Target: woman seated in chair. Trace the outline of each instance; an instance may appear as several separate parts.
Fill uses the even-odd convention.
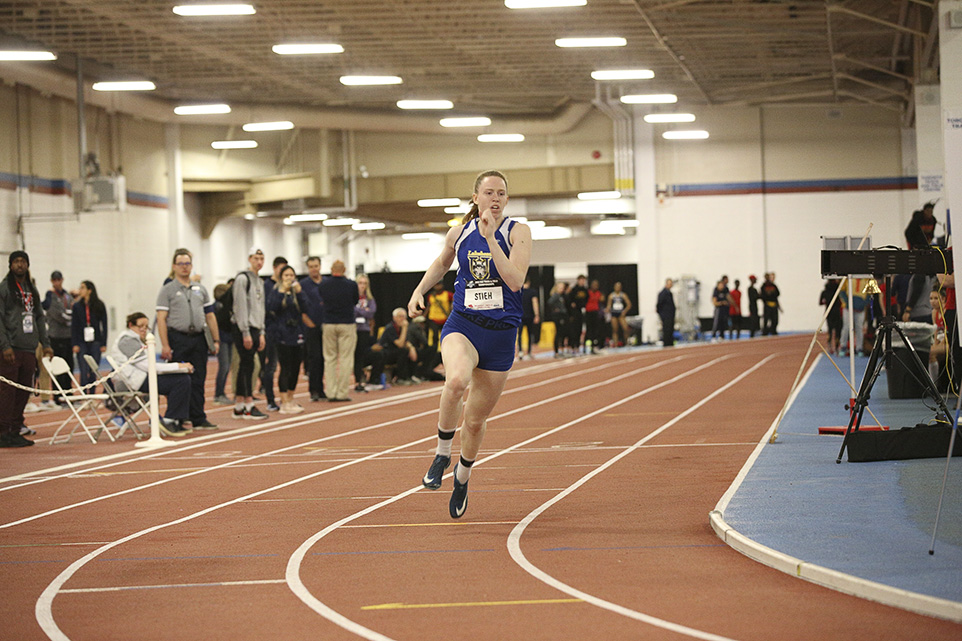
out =
[[[120,367],[117,377],[118,388],[148,393],[148,358],[156,358],[141,349],[144,345],[150,322],[144,313],[135,312],[126,317],[127,329],[118,336],[109,353]],[[194,369],[190,363],[156,363],[158,394],[167,396],[167,408],[160,425],[161,431],[170,436],[184,436],[192,431],[183,427],[182,423],[189,417],[190,377],[170,374],[189,374]]]

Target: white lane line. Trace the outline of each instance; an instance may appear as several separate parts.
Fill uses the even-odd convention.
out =
[[[138,590],[149,590],[179,588],[212,587],[241,586],[283,584],[286,582],[282,579],[271,579],[269,580],[252,580],[197,583],[168,584],[133,586],[119,586],[111,587],[67,589],[61,590],[61,594],[79,594],[113,592],[118,592]]]
[[[55,622],[52,611],[53,601],[66,581],[87,564],[109,550],[135,539],[165,528],[187,522],[226,507],[282,489],[296,485],[302,482],[423,443],[436,439],[435,434],[372,454],[221,503],[169,522],[157,525],[123,537],[100,547],[70,564],[43,590],[35,606],[35,616],[38,623],[52,641],[70,641]],[[678,359],[671,359],[625,373],[598,383],[567,392],[505,413],[490,420],[533,409],[562,398],[584,393],[593,389],[612,384],[630,376],[636,376],[639,371],[654,370]],[[679,380],[708,366],[702,365],[669,381]],[[422,489],[418,486],[398,496],[407,496]],[[648,389],[652,390],[665,386],[666,381]],[[725,356],[714,360],[710,365],[730,357]],[[405,419],[398,419],[382,424],[388,425]],[[365,431],[374,427],[368,427],[355,431]],[[387,504],[381,501],[375,508]],[[290,585],[290,578],[285,581]],[[530,442],[540,437],[522,443]]]
[[[738,383],[774,357],[770,355],[723,386],[719,388],[639,441],[634,446],[613,457],[528,514],[510,533],[507,542],[507,548],[513,560],[528,573],[548,585],[564,593],[596,606],[650,625],[688,636],[709,641],[732,641],[729,638],[689,627],[649,615],[614,603],[582,591],[559,580],[532,564],[525,556],[521,549],[520,540],[526,528],[549,508],[563,499],[593,478],[629,454],[700,408],[722,393]]]
[[[403,499],[422,489],[417,486],[393,497],[375,504],[333,523],[306,540],[290,557],[286,571],[287,582],[292,592],[313,610],[333,623],[358,636],[371,641],[394,641],[389,637],[368,628],[346,617],[315,597],[303,582],[300,571],[304,559],[310,549],[321,539],[350,522]],[[588,413],[564,424],[478,460],[474,465],[479,465],[570,427],[635,399],[679,381],[733,356],[724,355],[688,371],[642,390],[602,408]],[[606,381],[584,387],[578,392],[586,392],[631,376],[636,376],[638,371],[655,367],[650,367],[627,373]],[[509,414],[530,410],[554,400],[548,399],[490,419],[489,422]],[[453,473],[448,473],[444,478],[450,477]],[[570,396],[571,392],[561,396]]]
[[[251,456],[208,467],[199,468],[179,475],[159,480],[52,509],[0,525],[0,530],[18,525],[87,505],[181,480],[198,475],[231,467],[237,467],[249,462],[302,448],[311,445],[362,433],[435,414],[439,409],[435,408],[423,412],[336,434]],[[540,387],[570,376],[581,376],[584,372],[577,372],[560,377],[512,389],[515,393]],[[645,370],[657,368],[678,360],[677,358],[664,361],[608,379],[604,385]],[[591,388],[580,388],[567,394],[575,394]],[[542,404],[564,396],[553,397],[538,404]],[[292,426],[274,429],[287,429]],[[78,474],[75,472],[65,476]],[[364,456],[361,460],[368,460]],[[502,415],[508,416],[511,412]]]
[[[89,472],[175,454],[179,455],[192,450],[273,433],[353,415],[375,409],[380,409],[432,397],[440,394],[441,387],[415,391],[384,399],[375,399],[354,404],[349,408],[328,409],[284,419],[272,420],[237,429],[227,433],[214,433],[193,438],[172,449],[149,452],[137,449],[105,456],[89,461],[80,461],[42,470],[1,478],[0,484],[27,479],[24,483],[0,488],[2,492],[48,481],[69,478],[78,472],[70,472],[56,476],[37,476],[90,465],[97,465],[82,471]],[[518,393],[586,374],[632,363],[641,359],[643,354],[623,359],[610,361],[591,368],[582,369],[534,383],[505,390],[503,396]],[[676,362],[692,356],[680,356],[660,361],[666,363]]]

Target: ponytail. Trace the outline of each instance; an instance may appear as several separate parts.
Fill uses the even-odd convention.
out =
[[[461,224],[466,225],[472,220],[479,216],[479,209],[477,203],[472,202],[471,207],[469,211],[462,219]]]

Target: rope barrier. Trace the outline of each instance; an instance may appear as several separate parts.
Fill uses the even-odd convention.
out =
[[[112,379],[118,375],[121,369],[129,363],[142,352],[148,348],[146,344],[142,346],[116,369],[108,373],[102,377],[86,385],[81,386],[77,388],[71,388],[63,391],[62,395],[74,396],[102,384],[106,381]],[[39,389],[25,386],[0,376],[0,383],[4,383],[18,389],[32,393],[33,395],[48,394],[61,394],[58,390],[52,389]]]

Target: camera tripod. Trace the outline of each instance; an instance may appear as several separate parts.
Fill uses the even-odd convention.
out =
[[[909,348],[909,361],[907,365],[911,374],[924,386],[926,394],[937,403],[940,414],[940,419],[950,423],[950,412],[929,373],[928,369],[922,362],[915,349],[892,316],[886,315],[881,318],[874,345],[858,392],[852,409],[850,418],[836,462],[841,463],[850,432],[859,430],[863,413],[868,404],[872,389],[883,367],[891,364],[893,357],[891,344],[893,331],[897,332],[902,341]]]

